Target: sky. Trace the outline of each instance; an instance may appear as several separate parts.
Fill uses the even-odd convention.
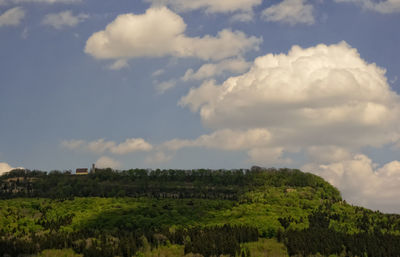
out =
[[[400,0],[169,0],[106,1],[84,0],[0,0],[0,174],[19,167],[44,170],[73,170],[92,165],[119,169],[142,168],[217,169],[248,168],[252,166],[297,168],[321,176],[338,188],[346,201],[380,211],[400,213],[400,118],[400,32]]]

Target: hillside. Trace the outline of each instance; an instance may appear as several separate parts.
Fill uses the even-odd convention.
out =
[[[265,169],[254,167],[248,170],[138,170],[114,171],[109,169],[99,170],[88,175],[74,175],[57,172],[46,173],[39,171],[16,170],[0,177],[0,228],[0,255],[39,254],[50,256],[66,253],[70,256],[81,253],[85,256],[184,256],[194,256],[198,254],[209,256],[223,254],[233,256],[309,256],[318,254],[340,256],[400,256],[400,216],[385,214],[350,205],[341,199],[339,191],[321,178],[298,170],[282,169]]]

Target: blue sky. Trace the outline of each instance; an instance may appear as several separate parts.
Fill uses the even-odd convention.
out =
[[[0,173],[15,167],[46,170],[62,170],[89,167],[91,163],[121,169],[141,167],[158,168],[245,168],[253,165],[299,168],[322,176],[339,188],[348,201],[389,212],[400,212],[397,202],[400,192],[400,123],[397,118],[400,113],[400,32],[400,2],[396,0],[377,1],[369,0],[286,0],[282,1],[244,0],[153,0],[131,1],[55,0],[0,0]]]

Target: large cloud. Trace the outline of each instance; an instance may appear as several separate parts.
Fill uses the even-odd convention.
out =
[[[16,26],[20,24],[22,20],[25,16],[25,12],[23,8],[19,7],[15,7],[8,10],[1,14],[0,15],[0,27],[5,26]]]
[[[132,14],[128,14],[120,15],[103,30],[95,33],[87,40],[85,52],[99,59],[125,59],[139,57],[162,57],[166,56],[187,57],[194,57],[206,60],[218,60],[230,57],[244,54],[246,51],[258,49],[261,39],[254,37],[248,37],[242,32],[238,31],[224,30],[220,31],[216,37],[207,35],[203,37],[189,37],[184,34],[186,25],[181,17],[165,7],[158,8],[154,8],[147,9],[146,13],[140,15]]]
[[[215,129],[233,128],[238,129],[265,128],[271,133],[270,147],[301,148],[308,148],[317,146],[336,147],[355,150],[365,146],[377,147],[397,141],[400,137],[400,124],[398,119],[400,112],[399,96],[391,90],[386,80],[385,71],[374,64],[368,63],[362,59],[356,49],[352,48],[344,42],[328,46],[323,44],[305,49],[295,46],[286,54],[275,55],[271,54],[257,58],[249,72],[237,77],[231,77],[220,86],[211,81],[206,82],[198,88],[191,89],[189,93],[181,99],[180,104],[186,106],[199,113],[205,125]]]
[[[308,24],[314,24],[313,7],[311,4],[305,4],[306,0],[284,0],[278,4],[273,5],[263,11],[262,16],[266,21],[280,22],[289,24],[294,25],[299,23]]]
[[[400,213],[399,197],[400,195],[400,161],[395,161],[391,162],[379,168],[365,155],[355,155],[353,158],[346,160],[325,165],[307,165],[303,167],[303,171],[313,172],[323,177],[329,182],[339,188],[345,199],[353,204],[359,205],[374,209],[378,209],[382,211]]]
[[[367,147],[377,148],[399,143],[400,135],[400,98],[390,87],[385,76],[385,70],[362,59],[357,51],[344,42],[332,45],[322,44],[305,49],[295,46],[286,54],[269,54],[257,58],[248,72],[240,76],[232,77],[219,85],[214,81],[207,81],[197,88],[193,88],[180,100],[180,105],[188,107],[194,112],[198,112],[204,124],[216,132],[191,140],[172,140],[169,144],[181,147],[212,147],[224,150],[245,150],[253,162],[267,166],[277,163],[287,164],[293,161],[287,157],[292,154],[305,157],[302,163],[309,162],[303,169],[320,175],[336,186],[343,192],[344,198],[352,203],[390,212],[400,212],[397,202],[400,192],[400,162],[396,161],[387,164],[380,168],[364,155],[354,155]],[[222,141],[214,139],[222,131],[238,131],[231,135],[224,133],[223,142],[234,142],[238,138],[246,138],[237,134],[245,134],[255,128],[269,133],[257,144],[250,140],[241,141],[242,147],[224,149]]]
[[[88,142],[83,140],[65,140],[61,142],[61,146],[67,149],[77,151],[81,150],[90,152],[98,154],[103,154],[101,153],[108,152],[113,154],[122,155],[142,151],[149,151],[153,148],[152,145],[141,138],[128,138],[123,142],[118,144],[113,141],[105,141],[104,139],[100,139],[95,141]]]
[[[336,0],[334,1],[339,2],[354,3],[361,6],[362,8],[378,12],[383,14],[394,13],[400,12],[400,1],[398,0],[387,0],[383,1],[363,0]]]

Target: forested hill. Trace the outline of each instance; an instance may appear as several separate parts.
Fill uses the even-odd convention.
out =
[[[247,170],[208,170],[204,169],[196,170],[154,170],[136,169],[117,171],[110,169],[98,169],[94,172],[87,175],[77,175],[55,171],[50,172],[23,170],[15,170],[0,176],[0,198],[29,197],[62,198],[95,196],[99,197],[135,197],[174,198],[180,199],[185,198],[221,199],[238,200],[246,192],[269,187],[285,187],[289,192],[291,188],[302,187],[310,187],[317,196],[322,199],[330,199],[334,201],[341,201],[340,192],[318,176],[292,169],[266,169],[258,167],[253,167]]]
[[[120,171],[101,169],[86,175],[76,175],[67,173],[20,170],[15,170],[0,176],[0,256],[76,256],[173,257],[230,256],[234,257],[337,256],[400,257],[400,215],[382,213],[351,205],[342,200],[338,190],[318,176],[292,169],[267,169],[254,167],[247,170],[150,170],[136,169]]]

